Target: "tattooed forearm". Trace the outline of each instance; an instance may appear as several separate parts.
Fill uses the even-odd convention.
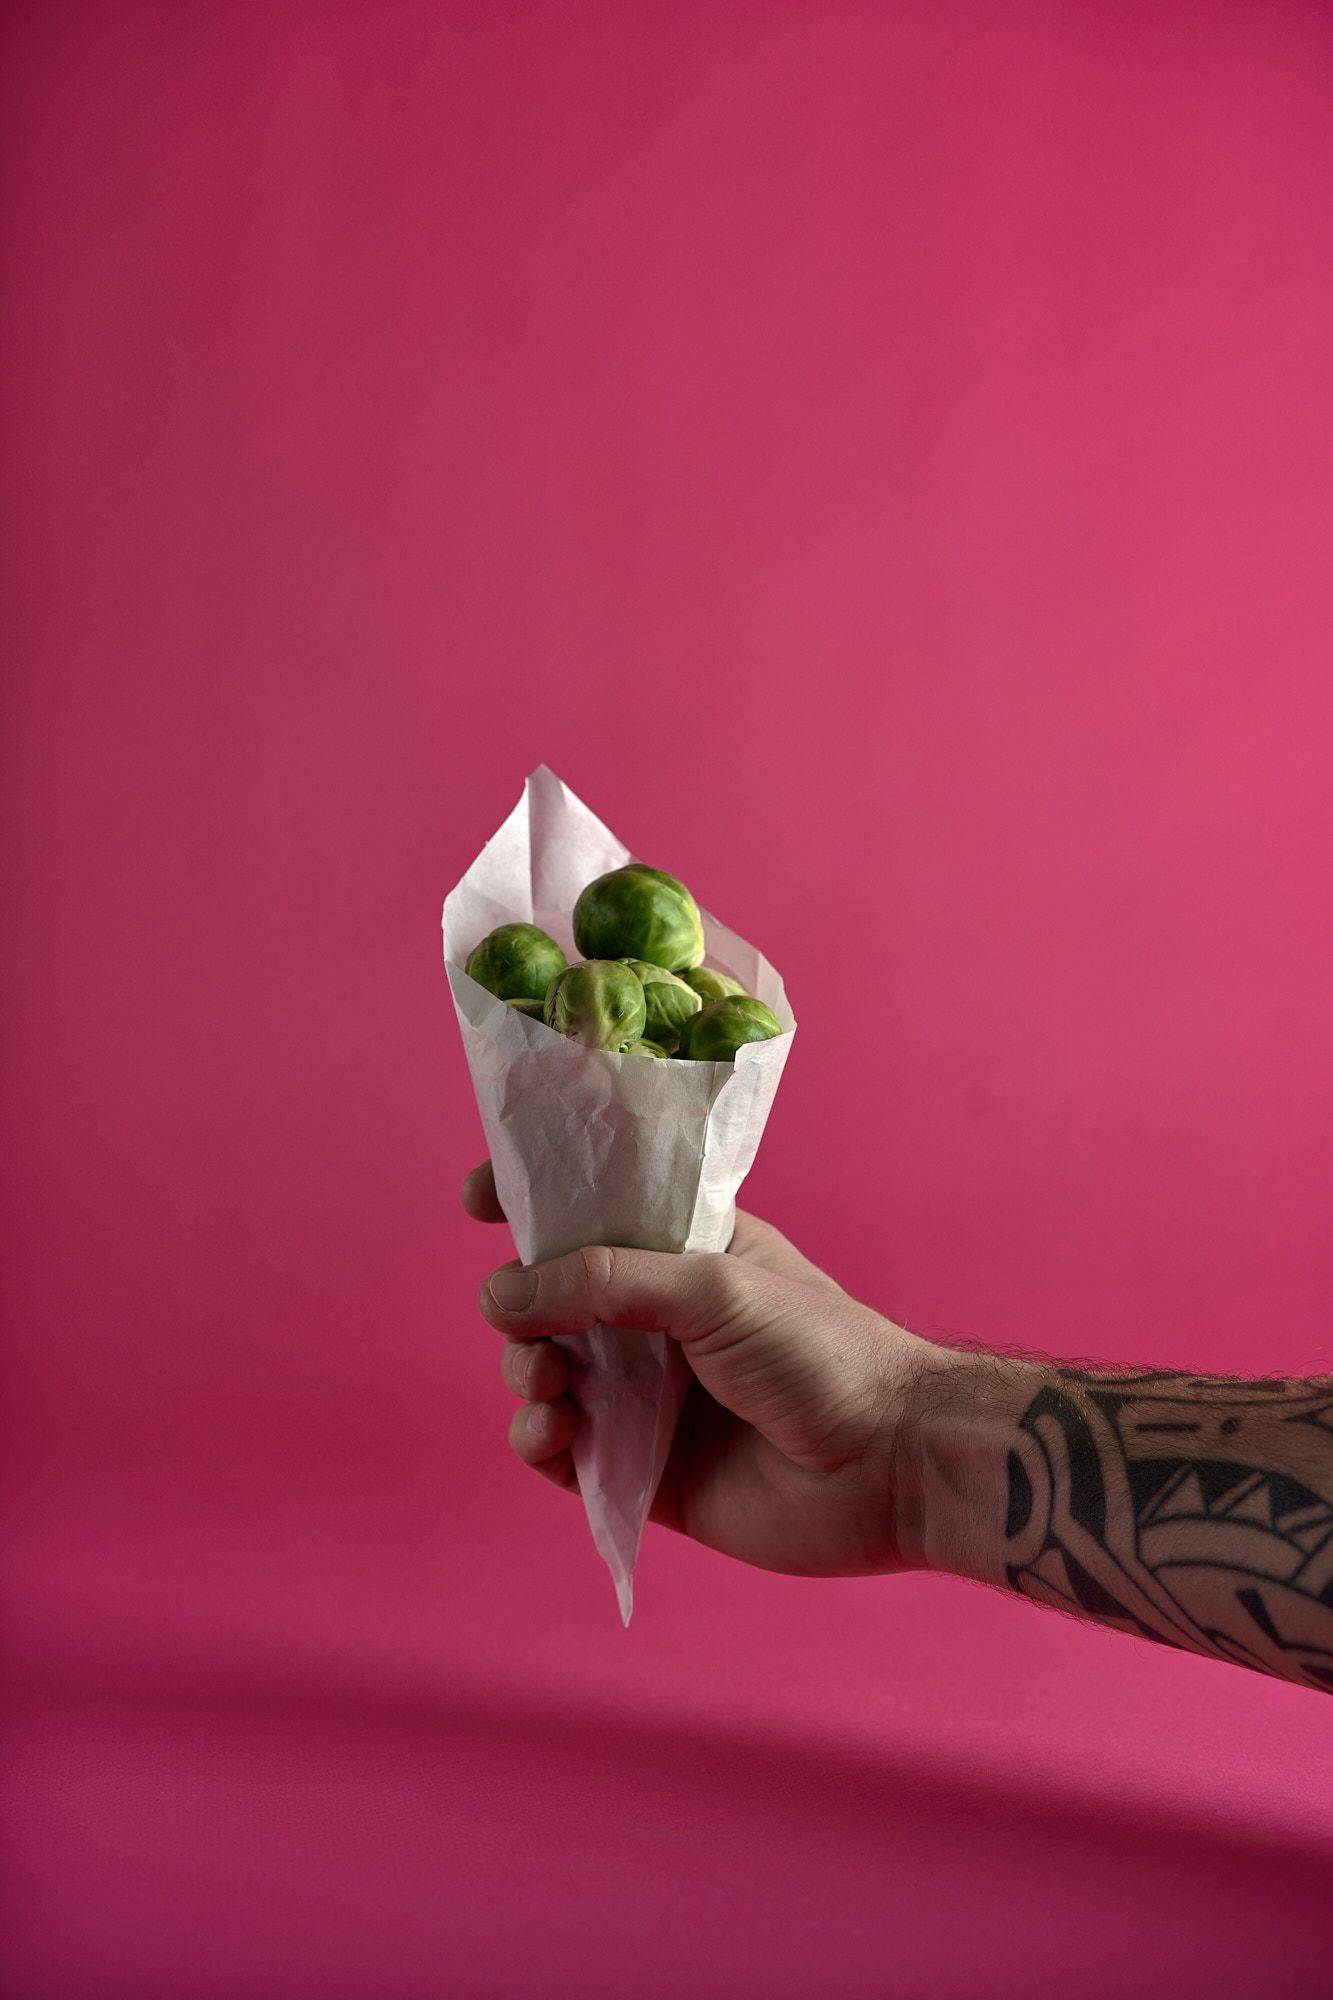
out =
[[[956,1357],[943,1407],[953,1420],[934,1423],[923,1459],[922,1507],[932,1556],[1055,1608],[1164,1643],[1227,1659],[1312,1687],[1333,1692],[1333,1380],[1245,1381],[1157,1373],[1117,1374],[990,1360],[989,1372],[976,1373],[983,1357]],[[968,1418],[972,1434],[962,1452],[947,1445],[967,1379],[990,1412]],[[997,1516],[989,1536],[978,1511],[988,1503]]]
[[[1333,1691],[1333,1382],[1236,1383],[1183,1376],[1101,1377],[1062,1371],[1030,1401],[1008,1451],[1004,1556],[1007,1583],[1027,1596],[1163,1642],[1215,1655]]]

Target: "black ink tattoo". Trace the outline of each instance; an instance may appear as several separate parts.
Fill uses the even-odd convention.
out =
[[[1031,1598],[1163,1643],[1212,1654],[1323,1690],[1333,1690],[1333,1381],[1236,1382],[1154,1372],[1100,1375],[1061,1369],[1028,1406],[1009,1451],[1005,1567],[1009,1587]]]

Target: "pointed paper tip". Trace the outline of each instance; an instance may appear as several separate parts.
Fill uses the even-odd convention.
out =
[[[616,1590],[623,1628],[627,1629],[630,1623],[633,1609],[633,1586],[631,1578],[627,1577],[616,1581]]]

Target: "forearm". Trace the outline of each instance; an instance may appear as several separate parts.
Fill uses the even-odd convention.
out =
[[[898,1454],[899,1542],[924,1566],[973,1577],[1067,1612],[1165,1643],[1245,1664],[1308,1686],[1333,1691],[1333,1380],[1243,1381],[1158,1373],[1095,1373],[988,1354],[932,1348],[922,1365]]]

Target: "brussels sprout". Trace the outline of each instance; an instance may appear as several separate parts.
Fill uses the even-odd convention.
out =
[[[539,1000],[523,998],[511,998],[504,1003],[517,1012],[539,1020],[544,1020],[544,1002]]]
[[[644,960],[625,960],[639,978],[644,990],[646,1010],[645,1036],[659,1044],[668,1053],[675,1047],[685,1021],[700,1009],[703,1001],[679,976]]]
[[[687,1022],[678,1053],[691,1061],[730,1062],[744,1043],[769,1039],[782,1033],[781,1025],[768,1007],[747,995],[725,997],[706,1006]]]
[[[710,967],[698,966],[686,970],[681,976],[700,997],[704,1005],[728,996],[744,996],[745,990],[739,981]]]
[[[631,1056],[638,1056],[667,1060],[668,1051],[651,1040],[641,1038],[622,1053]]]
[[[465,968],[469,976],[499,998],[543,1001],[553,979],[566,968],[567,960],[559,945],[538,927],[521,922],[502,925],[490,932],[470,953]]]
[[[636,863],[607,873],[584,888],[576,903],[572,919],[577,949],[589,959],[639,959],[675,972],[698,964],[703,958],[704,944],[701,914],[688,889],[672,876]]]
[[[625,965],[608,961],[592,961],[570,967],[553,981],[546,996],[544,1016],[547,1025],[568,1038],[581,1042],[584,1046],[623,1052],[643,1034],[646,1014],[643,988],[635,973]]]

